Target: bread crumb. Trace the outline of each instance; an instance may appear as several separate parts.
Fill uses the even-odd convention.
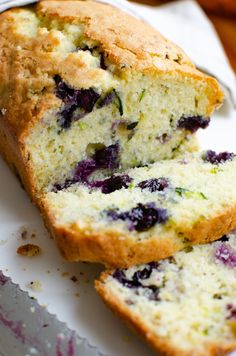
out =
[[[28,226],[22,226],[19,230],[19,234],[21,239],[23,240],[27,240],[29,238],[33,239],[36,238],[36,232],[33,230],[29,228],[26,227]]]
[[[24,244],[26,245],[19,246],[17,250],[17,254],[28,257],[32,257],[37,256],[42,252],[40,247],[36,245],[32,244]]]
[[[2,108],[0,110],[1,115],[4,116],[6,114],[7,110],[8,109]]]
[[[62,272],[61,275],[63,277],[65,277],[69,275],[69,273],[67,272]]]
[[[77,293],[74,295],[78,298],[81,296],[79,295],[81,294]]]
[[[22,240],[26,240],[28,236],[28,231],[27,230],[23,228],[23,230],[21,232],[21,236]]]
[[[42,291],[42,285],[40,281],[38,280],[34,280],[36,281],[31,281],[28,286],[29,286],[29,288],[36,292]]]
[[[76,276],[72,276],[70,279],[71,279],[75,284],[78,280]]]

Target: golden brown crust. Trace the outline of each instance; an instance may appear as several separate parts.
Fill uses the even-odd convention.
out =
[[[162,259],[172,255],[190,244],[197,244],[210,242],[215,240],[228,233],[236,228],[236,206],[221,213],[210,220],[203,220],[195,224],[192,229],[185,230],[184,225],[175,230],[171,230],[160,236],[153,236],[149,238],[138,241],[128,232],[120,233],[115,230],[106,230],[100,232],[88,227],[83,229],[78,227],[78,225],[67,226],[59,224],[50,208],[44,200],[42,206],[42,212],[46,225],[54,238],[64,258],[70,261],[79,261],[99,262],[108,266],[125,268],[134,265]]]
[[[204,344],[204,349],[200,350],[195,349],[187,350],[181,349],[180,345],[177,349],[176,345],[173,345],[169,339],[161,337],[154,333],[144,322],[140,316],[132,312],[126,304],[114,293],[107,288],[105,284],[107,279],[112,272],[113,271],[104,271],[101,276],[100,279],[95,282],[95,287],[97,291],[107,306],[128,325],[132,329],[138,332],[146,342],[150,345],[156,350],[159,355],[172,356],[225,356],[236,349],[236,343],[225,342],[225,344],[209,343]]]
[[[25,153],[24,146],[20,144],[20,143],[16,138],[10,131],[10,128],[4,124],[3,120],[0,119],[0,152],[3,158],[20,182],[21,186],[29,193],[31,197],[36,197],[36,193],[34,189],[34,185],[33,178],[30,167],[27,162],[27,154]]]
[[[50,19],[56,19],[59,21],[68,20],[83,24],[85,36],[101,44],[102,48],[110,57],[113,63],[120,63],[130,65],[138,65],[139,69],[153,66],[154,62],[152,58],[155,57],[170,60],[164,62],[159,70],[161,70],[170,64],[177,67],[179,63],[195,68],[190,60],[182,50],[166,39],[154,29],[148,25],[109,5],[91,1],[55,1],[51,0],[42,2],[39,6],[39,13],[47,16]]]
[[[208,11],[210,11],[222,15],[223,13],[231,16],[235,16],[236,14],[236,4],[235,0],[198,0],[198,1],[202,6],[202,7]]]

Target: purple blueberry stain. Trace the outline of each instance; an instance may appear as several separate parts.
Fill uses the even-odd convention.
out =
[[[118,209],[110,209],[105,211],[106,215],[109,219],[109,220],[114,221],[118,220],[119,218],[120,220],[120,213]]]
[[[96,92],[93,88],[85,89],[74,89],[70,87],[63,81],[59,75],[55,75],[54,78],[56,85],[55,93],[58,98],[62,100],[65,105],[64,109],[60,113],[59,125],[64,129],[69,129],[73,121],[77,121],[92,111],[96,103],[100,97],[100,94]],[[78,113],[75,112],[79,109]]]
[[[110,177],[104,180],[100,181],[90,182],[90,187],[100,188],[103,194],[109,194],[115,191],[119,190],[123,188],[127,189],[132,181],[132,177],[131,179],[127,174],[122,174],[124,175],[113,175]]]
[[[228,316],[225,318],[229,320],[236,319],[236,306],[235,306],[232,304],[227,304],[226,308],[228,312]]]
[[[56,349],[56,356],[63,356],[63,352],[61,350],[61,342],[62,340],[60,336],[57,336]]]
[[[202,157],[203,159],[203,161],[208,162],[212,164],[217,164],[215,165],[221,164],[227,161],[231,161],[234,157],[235,156],[234,153],[225,151],[226,152],[221,152],[217,154],[216,152],[211,150],[207,150]]]
[[[131,288],[137,288],[142,286],[140,282],[136,280],[131,279],[127,279],[123,270],[119,269],[117,269],[113,274],[113,278],[117,279],[120,283],[126,287]]]
[[[119,146],[118,142],[107,147],[97,150],[94,155],[93,158],[95,160],[96,164],[99,168],[108,169],[115,169],[119,167]]]
[[[61,78],[59,75],[57,75],[53,77],[56,84],[56,88],[55,92],[56,96],[64,102],[68,104],[76,104],[76,90],[73,90],[75,89],[69,87]]]
[[[55,193],[62,190],[69,188],[72,184],[77,183],[72,179],[66,179],[64,182],[60,183],[55,183],[52,188],[52,192],[56,192]]]
[[[65,129],[69,129],[73,121],[74,121],[73,116],[74,112],[76,109],[75,105],[70,106],[69,104],[69,106],[65,106],[65,107],[60,113],[59,124],[61,128]]]
[[[148,279],[151,275],[152,271],[155,269],[157,270],[159,266],[159,263],[157,262],[152,262],[150,263],[149,263],[142,269],[135,272],[132,278],[135,280],[140,280]]]
[[[149,278],[152,272],[153,271],[149,268],[145,267],[145,268],[134,273],[133,278],[135,280],[145,279]]]
[[[236,268],[236,251],[228,244],[224,242],[221,242],[217,247],[215,251],[215,259],[220,262],[224,264],[224,265],[232,268]]]
[[[83,109],[85,113],[90,113],[93,109],[96,103],[100,96],[100,94],[95,91],[95,90],[91,88],[89,89],[82,89],[78,92],[77,101],[78,108],[79,107]]]
[[[190,116],[188,117],[181,117],[179,120],[177,124],[177,128],[182,129],[184,129],[193,133],[195,132],[200,128],[204,129],[207,128],[210,122],[210,120],[209,118],[205,118],[201,116]]]
[[[0,273],[0,285],[2,286],[6,284],[9,279],[9,278],[5,276],[2,272],[1,270]]]
[[[8,320],[0,311],[0,322],[7,328],[12,331],[13,334],[15,335],[16,339],[20,340],[23,343],[21,344],[25,344],[26,340],[25,335],[24,335],[22,330],[23,328],[22,324],[24,324],[20,321],[14,321]]]
[[[91,159],[86,159],[79,162],[75,170],[73,180],[74,182],[85,183],[87,182],[89,177],[92,173],[98,169],[98,166],[96,160],[95,161],[92,157]]]
[[[104,97],[100,99],[98,103],[98,107],[102,108],[103,107],[110,105],[114,100],[116,96],[114,90],[113,90],[109,92],[104,96]]]
[[[157,301],[161,299],[159,299],[159,289],[157,286],[150,284],[152,285],[144,285],[143,286],[142,281],[149,278],[150,277],[153,270],[153,269],[157,269],[158,265],[158,263],[154,263],[153,265],[150,263],[145,267],[141,270],[136,271],[131,278],[127,278],[123,269],[116,269],[114,273],[113,274],[113,278],[114,278],[120,283],[127,288],[134,289],[138,291],[144,291],[144,294],[148,299]]]
[[[163,177],[159,177],[161,178],[154,178],[140,182],[137,186],[143,190],[148,190],[153,193],[154,192],[159,191],[163,191],[167,188],[169,187],[170,183],[168,179]]]
[[[55,183],[53,187],[52,191],[56,192],[68,188],[73,184],[77,183],[81,183],[85,184],[89,187],[94,188],[101,188],[104,193],[107,194],[123,187],[128,187],[128,183],[131,182],[130,178],[126,175],[119,176],[112,176],[103,181],[98,181],[90,182],[89,178],[91,174],[98,170],[103,169],[107,169],[111,170],[115,169],[119,167],[119,145],[120,144],[116,143],[111,145],[95,151],[94,155],[90,158],[85,159],[79,162],[76,167],[72,178],[66,180],[62,183]]]
[[[168,217],[166,209],[161,208],[157,208],[156,209],[155,204],[148,204],[144,205],[142,204],[138,204],[137,207],[133,208],[128,214],[124,215],[124,217],[128,216],[128,218],[132,223],[132,228],[136,230],[137,231],[144,231],[148,230],[152,227],[157,223],[164,223],[166,222]]]
[[[163,224],[168,220],[168,214],[166,209],[161,208],[157,208],[154,203],[143,204],[139,203],[137,206],[128,211],[124,212],[120,212],[116,209],[113,209],[106,211],[107,216],[112,220],[121,220],[129,222],[129,231],[135,230],[139,232],[146,231],[153,227],[156,223]]]
[[[123,105],[120,95],[115,89],[112,89],[112,90],[106,93],[105,96],[99,98],[99,99],[96,104],[97,107],[100,108],[107,106],[111,104],[115,104],[120,114],[120,116],[123,116],[124,112]]]
[[[74,331],[68,341],[67,356],[74,356],[75,352],[74,345],[75,332]]]
[[[36,354],[45,355],[46,355],[45,346],[44,342],[43,344],[41,340],[41,338],[37,339],[37,337],[30,337],[30,336],[25,329],[25,325],[24,320],[12,320],[7,317],[8,313],[7,310],[3,309],[0,304],[0,323],[14,335],[15,339],[22,343],[22,345],[26,345],[28,347],[35,347],[33,348],[39,352]],[[33,297],[30,298],[33,299]]]

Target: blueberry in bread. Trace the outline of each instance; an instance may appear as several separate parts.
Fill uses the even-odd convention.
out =
[[[97,164],[105,165],[104,154],[104,150],[84,165],[79,164],[74,177],[59,182],[51,187],[42,200],[43,212],[48,227],[57,242],[62,254],[69,260],[74,261],[78,260],[103,263],[115,267],[125,267],[167,257],[191,244],[208,242],[219,238],[236,227],[236,187],[234,183],[236,179],[236,158],[233,153],[227,152],[217,153],[211,150],[202,152],[189,154],[172,160],[165,160],[143,167],[133,168],[107,176],[101,169],[99,173],[92,168]],[[115,151],[113,147],[107,152],[115,157]]]
[[[171,258],[125,269],[118,269],[103,273],[99,281],[96,281],[96,289],[107,305],[127,323],[137,330],[161,355],[202,356],[226,355],[236,349],[236,234],[225,235],[219,240],[210,244],[196,246],[177,253]]]
[[[106,170],[111,174],[117,171],[154,162],[158,160],[173,158],[179,151],[195,149],[194,133],[200,128],[206,128],[211,114],[224,98],[216,80],[203,74],[197,70],[183,51],[163,37],[149,26],[111,6],[91,1],[43,1],[29,8],[13,9],[0,15],[0,152],[18,175],[34,201],[38,201],[42,191],[48,190],[49,186],[58,184],[63,180],[67,186],[78,170],[78,166],[83,166],[85,171],[80,179],[86,180],[87,175],[96,170]]]

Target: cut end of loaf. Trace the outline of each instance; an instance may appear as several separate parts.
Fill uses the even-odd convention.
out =
[[[133,327],[158,351],[164,354],[168,352],[172,355],[192,355],[201,356],[225,355],[236,349],[236,335],[235,331],[236,319],[235,289],[236,257],[236,236],[232,235],[225,235],[218,241],[208,245],[197,246],[182,252],[177,253],[171,258],[164,260],[134,267],[124,270],[119,269],[103,273],[100,280],[96,282],[96,289],[107,305],[126,322]]]

